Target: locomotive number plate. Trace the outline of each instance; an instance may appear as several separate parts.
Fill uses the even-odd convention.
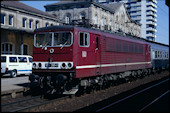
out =
[[[58,67],[58,63],[47,63],[46,62],[45,67]]]

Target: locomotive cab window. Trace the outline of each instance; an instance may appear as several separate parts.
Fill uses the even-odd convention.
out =
[[[99,39],[100,38],[96,37],[96,49],[99,49]]]
[[[90,40],[89,33],[81,32],[79,34],[79,45],[82,47],[89,47],[89,42]]]
[[[50,33],[39,33],[35,35],[35,46],[37,47],[50,46],[51,46],[52,42],[52,34]]]
[[[55,32],[54,35],[54,46],[64,46],[62,45],[66,46],[70,46],[72,42],[72,36],[71,32]]]
[[[35,34],[34,43],[35,47],[65,47],[65,46],[67,47],[71,45],[72,43],[73,36],[72,32],[67,31],[65,32],[48,32],[50,33],[44,32]]]

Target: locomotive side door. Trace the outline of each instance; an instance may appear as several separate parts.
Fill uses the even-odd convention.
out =
[[[100,59],[101,55],[99,54],[101,54],[100,50],[101,52],[100,40],[100,36],[99,35],[95,35],[95,52],[96,66],[96,75],[100,75],[101,70],[100,72],[101,68],[100,64],[101,60]]]

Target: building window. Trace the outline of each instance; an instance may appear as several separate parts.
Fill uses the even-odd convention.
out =
[[[13,15],[9,15],[9,25],[13,26],[13,22],[14,18],[13,20]]]
[[[5,24],[5,14],[1,14],[1,24]]]
[[[24,55],[28,55],[28,45],[25,45],[24,43],[23,48],[23,53]]]
[[[35,29],[39,28],[39,21],[36,21],[35,28]]]
[[[69,14],[67,14],[65,19],[66,23],[66,24],[70,24],[71,20],[71,15]]]
[[[31,24],[33,24],[33,20],[31,18],[29,21],[29,27],[31,30],[33,25]]]
[[[1,53],[4,54],[13,54],[13,48],[14,48],[12,44],[8,43],[4,43],[2,44],[1,45]]]
[[[85,15],[86,16],[84,12],[80,14],[80,19],[85,19]]]
[[[94,24],[98,24],[98,15],[96,14],[94,18]]]
[[[28,19],[24,18],[22,20],[22,27],[26,28],[26,20]]]

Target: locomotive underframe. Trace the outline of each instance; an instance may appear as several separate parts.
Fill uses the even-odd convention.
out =
[[[149,69],[143,69],[126,71],[124,72],[114,73],[96,76],[87,77],[83,78],[75,78],[74,75],[77,74],[73,70],[69,72],[56,71],[50,72],[50,70],[43,70],[45,71],[39,70],[33,70],[34,74],[30,75],[29,80],[30,78],[31,83],[38,83],[38,87],[40,87],[43,93],[54,94],[54,93],[59,94],[75,94],[76,92],[81,93],[85,91],[89,92],[90,90],[95,89],[99,89],[112,85],[119,83],[117,82],[126,81],[130,81],[143,76],[149,75],[154,72],[155,71],[151,68],[147,68]]]

